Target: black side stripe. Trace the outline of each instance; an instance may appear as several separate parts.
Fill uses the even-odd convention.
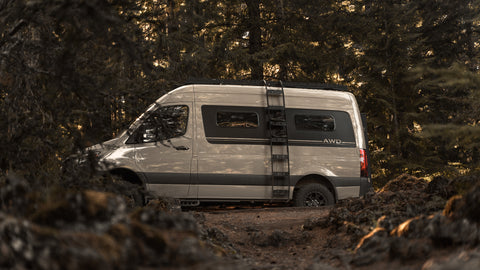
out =
[[[147,184],[179,184],[188,185],[192,184],[209,185],[229,185],[252,186],[271,186],[271,175],[253,175],[231,174],[203,174],[193,175],[191,178],[189,173],[144,173],[147,179]],[[360,186],[361,177],[328,177],[328,178],[334,187]],[[290,178],[291,186],[293,186],[303,177],[293,175]],[[285,183],[286,187],[289,184]]]
[[[315,146],[322,147],[352,147],[352,148],[356,147],[356,142],[341,142],[333,140],[323,139],[325,140],[289,140],[289,146],[312,146],[317,147]],[[263,139],[241,138],[230,138],[210,137],[206,137],[208,143],[215,144],[236,144],[259,145],[268,145],[270,144],[268,139]]]

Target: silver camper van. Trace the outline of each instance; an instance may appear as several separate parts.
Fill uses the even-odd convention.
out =
[[[325,85],[291,84],[279,82],[260,83],[234,82],[228,83],[209,82],[187,84],[164,95],[153,104],[119,137],[91,148],[99,157],[104,170],[127,181],[144,186],[152,194],[177,198],[185,205],[197,205],[203,201],[291,202],[296,206],[315,206],[328,205],[345,198],[363,196],[371,186],[365,127],[355,97],[341,87]]]

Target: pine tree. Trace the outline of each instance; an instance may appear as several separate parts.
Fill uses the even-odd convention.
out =
[[[480,136],[477,89],[480,84],[480,79],[478,75],[479,59],[479,48],[474,44],[478,37],[478,1],[469,1],[455,2],[439,1],[422,1],[418,3],[418,13],[423,22],[417,28],[421,41],[416,49],[420,60],[416,64],[412,70],[412,76],[416,81],[415,87],[419,94],[420,124],[423,130],[418,135],[427,141],[428,152],[424,154],[428,161],[427,165],[429,173],[441,170],[446,170],[452,173],[458,173],[458,168],[462,169],[474,168],[479,165],[478,154]]]
[[[132,119],[131,111],[124,110],[123,103],[128,94],[144,64],[138,56],[142,54],[135,47],[129,25],[118,15],[115,4],[99,0],[97,1],[8,1],[0,9],[0,52],[0,125],[5,132],[0,138],[1,170],[18,170],[47,179],[55,178],[51,174],[59,171],[59,157],[86,146],[88,141],[93,142],[109,137],[128,121]]]

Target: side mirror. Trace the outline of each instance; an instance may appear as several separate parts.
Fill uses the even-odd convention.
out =
[[[144,126],[140,126],[137,130],[133,131],[131,135],[129,137],[126,143],[129,144],[149,143],[161,140],[161,138],[158,138],[158,131],[154,128],[147,128]]]
[[[146,143],[153,142],[157,141],[156,130],[153,128],[149,129],[145,129],[145,131],[140,134],[142,134],[142,138],[141,139],[143,143]]]

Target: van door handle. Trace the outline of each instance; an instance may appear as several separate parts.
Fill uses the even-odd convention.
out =
[[[178,146],[174,148],[177,150],[185,150],[183,151],[188,150],[189,150],[189,147],[185,146]]]

